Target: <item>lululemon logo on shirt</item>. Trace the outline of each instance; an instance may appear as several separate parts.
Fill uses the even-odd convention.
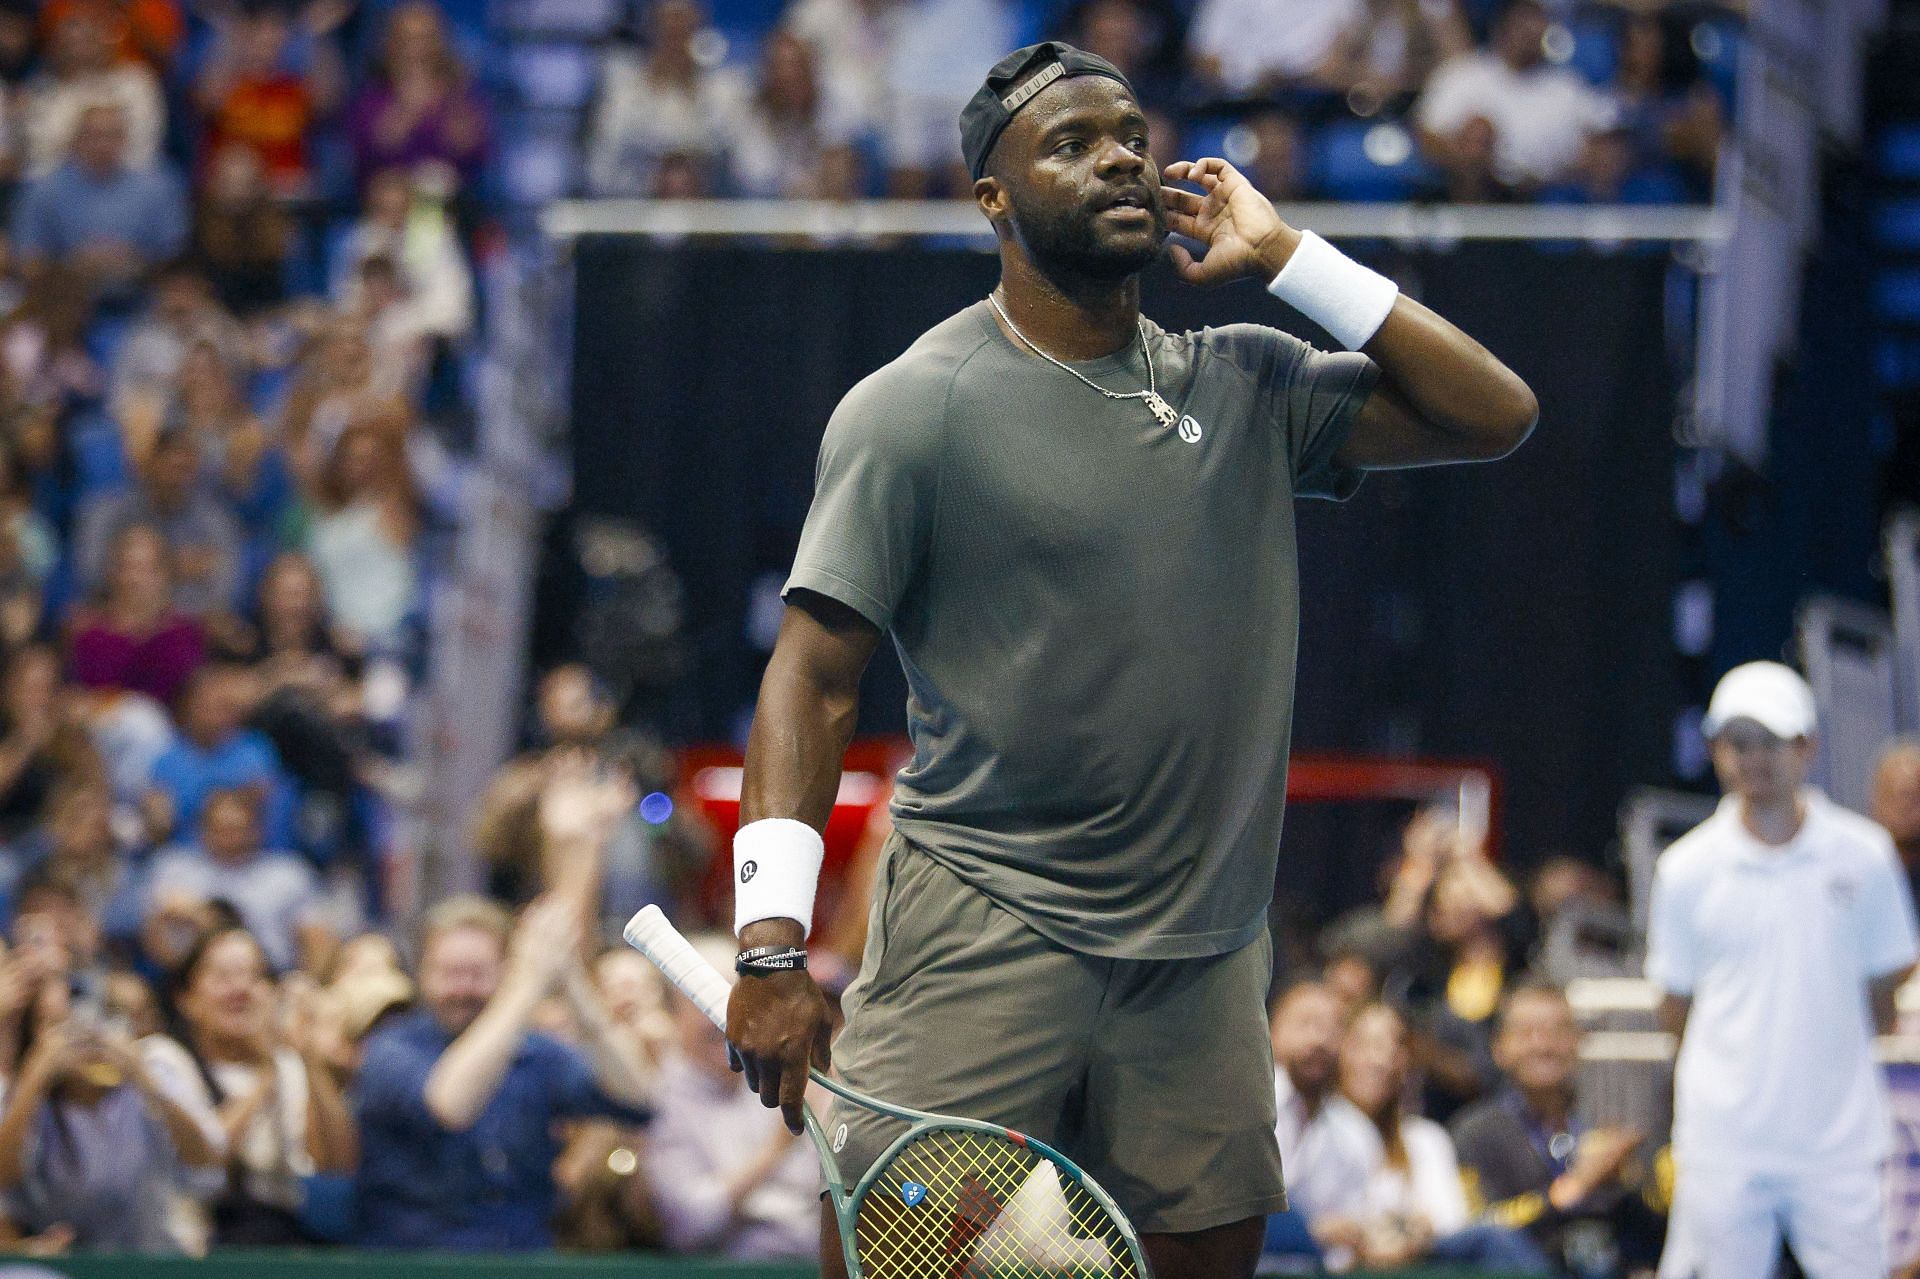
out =
[[[752,860],[746,860],[740,868],[740,882],[744,884],[751,881],[757,872],[757,863]]]
[[[847,1143],[849,1135],[849,1129],[847,1124],[843,1122],[836,1127],[831,1143],[831,1151],[836,1154],[841,1153],[844,1149]]]
[[[1186,415],[1181,418],[1177,428],[1179,436],[1185,443],[1197,443],[1202,437],[1202,427],[1192,415]]]

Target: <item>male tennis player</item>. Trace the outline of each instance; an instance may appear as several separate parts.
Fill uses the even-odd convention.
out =
[[[1727,672],[1710,698],[1704,726],[1725,797],[1714,814],[1661,855],[1653,882],[1645,974],[1663,993],[1662,1020],[1682,1041],[1676,1066],[1673,1147],[1677,1175],[1673,1208],[1660,1273],[1664,1279],[1765,1279],[1775,1273],[1783,1234],[1810,1279],[1875,1279],[1888,1273],[1881,1189],[1882,1164],[1891,1152],[1892,1119],[1872,1048],[1873,1033],[1892,1030],[1896,991],[1916,960],[1915,912],[1887,832],[1805,785],[1815,753],[1816,705],[1806,681],[1778,662],[1752,662]]]
[[[1124,76],[1104,60],[1052,41],[1020,50],[998,63],[961,117],[962,150],[1001,250],[1001,285],[849,392],[828,425],[781,628],[749,740],[734,880],[743,975],[729,1003],[729,1034],[752,1086],[798,1130],[806,1064],[827,1062],[828,1018],[822,996],[789,954],[802,946],[862,668],[889,631],[906,668],[914,759],[899,775],[866,954],[835,1056],[847,1081],[890,1102],[996,1121],[1059,1144],[1112,1192],[1140,1230],[1159,1279],[1251,1275],[1268,1213],[1284,1205],[1263,1001],[1271,975],[1267,928],[1284,796],[1297,635],[1295,496],[1346,497],[1367,469],[1498,458],[1522,442],[1537,416],[1528,386],[1465,334],[1313,235],[1290,228],[1236,170],[1218,158],[1172,164],[1164,174],[1203,193],[1162,188],[1141,110]],[[1247,325],[1170,334],[1140,315],[1138,275],[1163,252],[1170,227],[1204,248],[1171,250],[1181,277],[1200,285],[1256,275],[1355,353],[1324,354],[1276,329]],[[844,1107],[828,1123],[850,1183],[879,1153],[883,1124]],[[830,1217],[822,1257],[830,1276],[841,1270]]]

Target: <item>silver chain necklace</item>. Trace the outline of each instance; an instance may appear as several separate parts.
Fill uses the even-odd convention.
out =
[[[1143,400],[1152,414],[1164,427],[1171,428],[1178,422],[1179,414],[1166,400],[1158,395],[1154,367],[1143,319],[1136,319],[1142,352],[1146,363],[1149,386],[1145,390],[1127,393],[1109,390],[1040,348],[1017,327],[994,295],[990,293],[987,299],[1013,334],[1031,351],[1047,362],[1067,372],[1089,387],[1111,400]]]

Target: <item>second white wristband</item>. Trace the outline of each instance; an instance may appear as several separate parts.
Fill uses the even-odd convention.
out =
[[[818,880],[824,857],[824,843],[821,834],[805,823],[788,817],[757,820],[739,829],[733,840],[733,879],[736,935],[750,923],[773,918],[793,919],[810,932]]]
[[[1301,241],[1267,290],[1319,325],[1347,350],[1358,350],[1374,335],[1391,311],[1400,290],[1392,280],[1346,256],[1311,230],[1303,232]]]

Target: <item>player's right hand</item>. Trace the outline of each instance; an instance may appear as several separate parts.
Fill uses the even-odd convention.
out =
[[[806,970],[740,976],[729,998],[727,1020],[730,1063],[769,1108],[779,1106],[788,1129],[796,1135],[804,1130],[803,1106],[811,1065],[825,1072],[830,1066],[831,1013],[824,996]]]

